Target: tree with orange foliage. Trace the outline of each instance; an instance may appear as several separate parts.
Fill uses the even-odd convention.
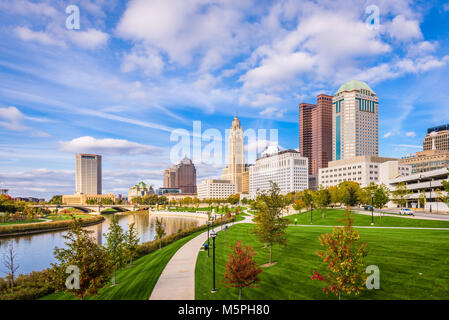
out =
[[[242,290],[244,288],[248,288],[257,287],[256,283],[260,280],[258,276],[262,271],[257,265],[253,258],[256,254],[251,246],[246,246],[243,249],[240,239],[236,243],[235,247],[230,246],[234,251],[229,255],[229,259],[226,265],[225,273],[223,281],[226,287],[233,287],[239,289],[239,300],[241,300]]]
[[[334,227],[333,232],[331,233],[322,234],[319,239],[322,246],[325,247],[325,251],[317,251],[316,254],[322,258],[324,263],[327,263],[329,272],[325,275],[313,270],[312,280],[317,280],[325,282],[328,286],[323,288],[323,292],[327,294],[330,292],[338,296],[340,301],[342,293],[359,295],[362,291],[366,281],[365,264],[364,260],[368,252],[366,243],[359,243],[360,236],[357,230],[352,227],[353,220],[347,211],[345,218],[346,225],[343,227]]]

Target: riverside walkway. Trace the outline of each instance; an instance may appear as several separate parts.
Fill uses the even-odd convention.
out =
[[[152,300],[195,300],[195,273],[196,263],[199,251],[207,239],[207,231],[205,231],[182,246],[173,256],[165,267],[156,284],[149,299]],[[252,223],[252,216],[249,212],[245,211],[243,212],[249,214],[244,220],[228,224],[231,225],[241,223]],[[216,230],[220,229],[220,226],[216,226]]]

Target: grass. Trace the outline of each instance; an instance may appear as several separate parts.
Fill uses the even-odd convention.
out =
[[[440,228],[449,228],[449,221],[426,220],[422,219],[415,219],[395,217],[385,216],[382,217],[374,216],[374,226],[403,227],[417,227]],[[314,209],[312,220],[314,225],[342,225],[341,220],[344,216],[345,211],[341,209],[326,209],[323,218],[322,214],[316,209]],[[287,217],[290,221],[290,223],[294,224],[294,220],[297,219],[297,224],[302,225],[310,225],[310,211],[302,213],[291,215]],[[371,226],[371,215],[366,215],[355,213],[350,213],[354,220],[353,226]]]
[[[108,283],[104,288],[100,289],[97,295],[85,297],[88,300],[148,300],[159,277],[166,265],[179,248],[191,239],[205,231],[200,231],[172,243],[160,249],[141,257],[134,262],[134,267],[128,268],[126,267],[117,271],[117,286],[111,287]],[[71,300],[78,299],[69,293],[59,292],[44,296],[41,300]]]
[[[47,221],[43,219],[33,219],[31,220],[14,221],[4,222],[0,223],[0,226],[5,225],[25,224],[31,223],[35,223]]]
[[[440,230],[359,229],[362,241],[368,243],[369,254],[366,260],[367,265],[377,265],[380,270],[380,290],[366,290],[355,299],[449,299],[449,253],[446,246],[449,241],[449,232]],[[336,297],[322,293],[323,283],[309,279],[314,270],[326,272],[326,267],[315,252],[321,248],[318,238],[321,233],[332,232],[330,227],[287,227],[288,246],[273,246],[273,260],[277,264],[265,269],[260,276],[260,287],[243,290],[242,299],[247,300],[258,299],[262,300],[325,299],[337,299]],[[259,265],[268,262],[269,248],[264,248],[251,232],[255,226],[250,224],[237,224],[229,229],[225,236],[221,230],[216,239],[216,285],[218,292],[214,294],[210,293],[212,285],[212,258],[208,258],[205,252],[199,252],[196,268],[195,287],[196,299],[238,299],[238,290],[234,288],[225,288],[222,282],[226,261],[231,251],[229,246],[235,244],[236,240],[242,240],[242,245],[251,245],[257,253],[255,259]],[[349,299],[346,295],[342,299]]]
[[[72,217],[79,218],[85,218],[90,217],[93,215],[85,214],[63,214],[59,215],[53,215],[46,217],[54,221],[68,220],[72,220]]]

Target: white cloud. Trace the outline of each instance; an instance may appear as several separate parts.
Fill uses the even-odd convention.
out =
[[[388,132],[382,136],[385,138],[388,138],[394,134],[392,132]]]
[[[416,133],[413,131],[408,131],[410,132],[406,132],[405,135],[408,137],[416,137]]]
[[[153,74],[158,75],[162,72],[164,65],[162,58],[156,53],[150,50],[146,50],[146,52],[137,52],[135,51],[125,55],[122,62],[121,67],[122,72],[130,72],[136,70],[143,70],[145,74],[149,75]]]
[[[64,151],[76,153],[93,153],[115,155],[127,155],[150,154],[155,154],[161,151],[159,148],[153,146],[141,144],[122,139],[114,139],[110,138],[98,139],[88,136],[84,136],[68,141],[59,141],[60,151]]]
[[[28,42],[31,41],[37,42],[41,44],[48,45],[52,45],[56,46],[65,47],[66,46],[64,42],[58,39],[57,39],[48,33],[47,32],[39,31],[33,31],[27,27],[16,27],[14,30],[18,37],[24,41]]]
[[[95,49],[104,45],[108,42],[109,36],[108,34],[99,30],[90,28],[86,31],[71,31],[68,33],[70,38],[72,42],[81,47],[89,49]]]
[[[393,38],[404,41],[414,39],[421,39],[422,35],[421,30],[419,26],[419,22],[416,20],[407,20],[407,18],[402,15],[398,15],[393,19],[391,23],[387,25],[388,32]]]
[[[25,116],[20,110],[13,106],[11,106],[4,108],[0,108],[0,126],[1,126],[9,130],[18,131],[24,131],[29,133],[33,137],[37,137],[46,138],[52,136],[46,132],[40,130],[36,130],[24,124],[24,120],[29,120],[33,121],[40,122],[44,121],[44,118],[37,118]]]
[[[5,108],[0,108],[0,126],[2,126],[10,130],[23,130],[28,129],[27,127],[23,125],[24,116],[16,107],[12,106]]]
[[[266,108],[260,112],[258,113],[262,116],[273,118],[282,118],[285,111],[284,109],[280,109],[276,107],[268,107]]]

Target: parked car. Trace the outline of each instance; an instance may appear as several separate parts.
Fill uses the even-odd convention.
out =
[[[414,215],[412,210],[411,210],[407,208],[402,208],[399,213],[403,215]]]
[[[373,207],[370,205],[365,205],[364,208],[364,210],[367,210],[371,211]]]

